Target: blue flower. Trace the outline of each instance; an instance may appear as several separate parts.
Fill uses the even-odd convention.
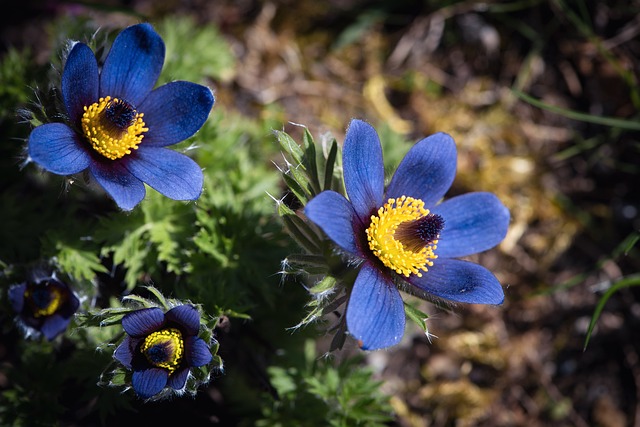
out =
[[[41,333],[47,340],[51,341],[65,331],[79,306],[79,299],[67,284],[52,276],[21,283],[11,286],[8,293],[9,300],[12,307],[17,314],[18,321],[26,328],[28,333]]]
[[[214,102],[213,94],[208,87],[185,81],[174,81],[154,89],[163,65],[165,53],[164,42],[150,24],[145,23],[127,27],[116,38],[103,64],[99,64],[93,52],[86,44],[77,42],[69,52],[62,75],[62,96],[68,119],[67,123],[47,123],[33,129],[28,140],[28,153],[31,159],[47,171],[61,175],[70,175],[87,170],[123,210],[132,210],[145,196],[145,183],[164,195],[175,200],[196,200],[202,192],[203,176],[200,167],[189,157],[164,147],[177,143],[191,136],[199,130],[206,120]]]
[[[509,211],[493,193],[477,192],[461,195],[439,203],[452,184],[456,171],[457,151],[453,139],[447,134],[437,133],[420,141],[412,147],[399,165],[386,190],[381,145],[375,129],[363,121],[353,120],[348,128],[343,148],[344,183],[349,200],[335,191],[324,191],[308,202],[303,212],[338,246],[361,263],[358,274],[350,293],[346,311],[347,328],[364,349],[374,350],[397,344],[403,336],[405,324],[404,306],[397,285],[409,284],[409,291],[435,299],[466,303],[501,304],[505,298],[502,287],[493,274],[483,267],[474,263],[457,259],[492,248],[505,238],[510,218]]]
[[[128,369],[133,371],[131,382],[137,395],[145,399],[153,397],[167,387],[178,391],[184,389],[191,368],[203,366],[211,362],[212,356],[208,345],[198,334],[200,327],[200,314],[193,305],[186,304],[175,307],[166,312],[157,307],[140,309],[123,316],[122,325],[127,335],[114,353],[114,358]]]

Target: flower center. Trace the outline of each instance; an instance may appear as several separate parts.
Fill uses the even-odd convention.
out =
[[[109,97],[100,98],[97,103],[84,107],[85,111],[81,121],[84,134],[98,153],[112,160],[118,159],[130,153],[132,149],[137,149],[143,137],[143,133],[149,130],[142,119],[144,113],[138,113],[132,105],[123,100]]]
[[[58,288],[51,286],[34,286],[32,287],[28,287],[25,293],[25,298],[32,310],[34,317],[39,318],[37,317],[49,316],[56,312],[60,305],[63,298],[62,293]]]
[[[378,211],[378,215],[372,215],[370,225],[366,232],[369,246],[374,255],[380,259],[385,266],[406,277],[414,273],[419,277],[433,265],[433,259],[438,257],[433,253],[437,247],[438,239],[445,222],[441,216],[432,214],[425,208],[423,200],[403,196],[397,199],[391,198]]]
[[[167,369],[170,374],[177,369],[182,359],[184,352],[184,344],[181,333],[178,329],[172,328],[169,328],[154,332],[146,337],[141,347],[141,351],[152,365],[161,368]]]

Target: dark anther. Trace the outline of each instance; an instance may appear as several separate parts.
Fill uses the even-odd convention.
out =
[[[416,252],[437,240],[444,226],[444,220],[440,215],[434,214],[429,214],[418,219],[401,223],[397,228],[394,234],[395,239],[400,241],[406,249]]]

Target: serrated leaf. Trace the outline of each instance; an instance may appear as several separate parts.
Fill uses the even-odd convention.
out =
[[[93,280],[96,273],[108,273],[107,268],[101,263],[100,259],[93,251],[70,246],[58,240],[56,246],[57,252],[56,259],[61,269],[69,274],[77,280]]]

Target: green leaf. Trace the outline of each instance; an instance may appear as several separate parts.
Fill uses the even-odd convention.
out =
[[[314,140],[307,127],[305,129],[303,136],[303,143],[305,148],[304,163],[310,185],[311,196],[318,194],[321,190],[317,164],[317,157]]]
[[[309,201],[309,195],[308,191],[305,191],[302,185],[293,177],[287,173],[283,173],[282,175],[286,185],[289,189],[304,206]]]
[[[285,228],[299,245],[310,253],[320,253],[321,242],[317,236],[310,230],[309,226],[296,215],[287,215],[282,218],[284,223]]]
[[[512,93],[518,97],[534,106],[571,119],[581,121],[597,124],[629,130],[640,130],[640,123],[637,119],[633,120],[629,120],[592,115],[571,110],[560,107],[547,104],[528,95],[516,89],[511,89]]]
[[[404,301],[404,307],[405,313],[410,320],[414,321],[428,336],[428,328],[426,322],[429,316],[425,313],[409,304]]]
[[[304,153],[302,149],[294,139],[289,135],[285,132],[276,130],[275,133],[277,139],[281,146],[284,151],[292,156],[296,163],[294,167],[303,163]]]
[[[108,273],[107,269],[101,262],[99,257],[92,250],[84,249],[80,247],[73,247],[62,241],[58,241],[56,244],[57,255],[56,260],[61,269],[69,274],[77,280],[86,280],[90,281],[94,279],[96,273]]]
[[[587,347],[594,328],[606,303],[612,295],[621,289],[636,286],[640,286],[640,274],[635,274],[623,278],[614,283],[605,293],[600,299],[597,304],[591,319],[587,332],[583,348],[583,352]]]
[[[324,183],[323,190],[328,190],[332,189],[333,175],[334,168],[337,156],[338,147],[337,144],[337,140],[333,139],[329,153],[327,157],[325,166]]]
[[[322,280],[315,285],[309,289],[309,292],[313,294],[318,294],[333,290],[337,284],[337,280],[331,276],[325,276]]]

